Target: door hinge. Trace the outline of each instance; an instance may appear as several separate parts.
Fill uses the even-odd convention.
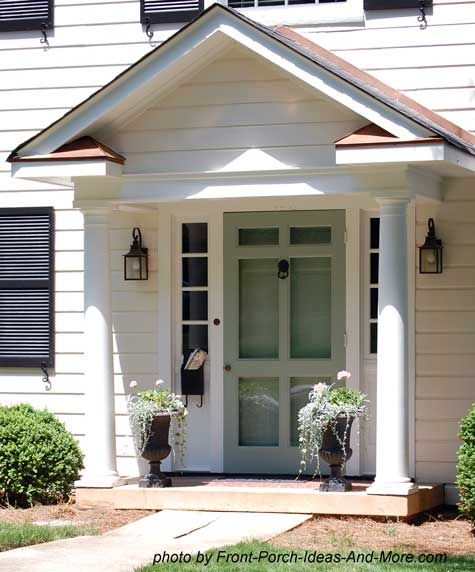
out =
[[[344,347],[347,348],[347,344],[348,338],[347,332],[345,332],[344,335]]]
[[[344,235],[344,244],[347,244],[347,231],[345,228]]]

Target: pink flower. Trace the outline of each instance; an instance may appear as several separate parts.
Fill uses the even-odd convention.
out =
[[[130,382],[129,387],[131,388],[135,388],[138,384],[138,382],[134,380]]]
[[[351,373],[345,370],[344,370],[337,372],[337,380],[340,381],[345,379],[348,380],[351,378]]]

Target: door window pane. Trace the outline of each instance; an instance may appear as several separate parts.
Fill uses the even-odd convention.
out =
[[[327,257],[319,258],[292,258],[290,275],[291,297],[290,325],[291,347],[290,358],[327,359],[331,358],[331,258]]]
[[[239,383],[239,446],[279,446],[279,378],[240,378]]]
[[[290,227],[290,244],[294,245],[317,244],[331,244],[331,227]]]
[[[239,246],[252,246],[275,245],[279,244],[279,228],[243,228],[239,230]]]
[[[183,269],[182,278],[184,287],[192,287],[207,286],[208,282],[208,259],[205,257],[184,257],[182,260]]]
[[[370,256],[370,283],[373,284],[377,284],[379,279],[379,253],[371,253]]]
[[[207,223],[186,223],[182,225],[182,253],[205,253],[208,251],[207,228]]]
[[[182,319],[186,321],[193,320],[202,320],[204,321],[208,319],[208,293],[205,291],[182,291]]]
[[[277,259],[241,259],[239,263],[239,357],[244,358],[277,358],[279,345],[278,334],[278,296]]]
[[[183,353],[187,350],[194,349],[201,349],[208,350],[208,325],[182,325],[182,341]]]
[[[370,218],[370,249],[379,249],[380,224],[380,217]]]
[[[378,288],[371,288],[370,291],[370,319],[377,319],[378,317]]]
[[[324,383],[328,385],[332,383],[331,377],[308,378],[302,377],[298,377],[290,379],[290,446],[298,446],[299,441],[298,436],[298,414],[301,408],[305,406],[309,401],[309,394],[315,384],[320,383]]]

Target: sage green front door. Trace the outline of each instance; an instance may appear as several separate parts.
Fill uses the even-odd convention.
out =
[[[298,431],[297,418],[299,409],[307,402],[310,389],[317,381],[334,382],[337,371],[345,367],[345,280],[344,211],[326,211],[243,213],[224,214],[224,468],[225,472],[295,474],[299,471]]]

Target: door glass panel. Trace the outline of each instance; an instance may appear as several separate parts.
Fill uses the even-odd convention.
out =
[[[277,259],[240,259],[239,264],[239,358],[277,358],[279,342],[278,337],[278,294]]]
[[[208,286],[208,261],[207,257],[185,257],[182,259],[183,269],[183,286],[188,287]]]
[[[239,378],[239,446],[279,446],[279,378]]]
[[[317,244],[331,244],[331,227],[290,227],[290,244],[294,245]]]
[[[290,275],[291,283],[291,307],[290,316],[291,358],[322,359],[331,359],[331,258],[326,257],[318,258],[292,258]]]
[[[301,408],[305,406],[309,401],[309,394],[313,387],[317,383],[323,383],[330,385],[332,381],[330,377],[309,378],[301,377],[296,377],[290,379],[290,442],[291,446],[298,446],[298,414]]]
[[[206,321],[208,318],[208,291],[182,291],[182,319],[186,321],[193,320],[201,320]]]
[[[239,230],[239,246],[252,246],[275,245],[279,244],[279,228],[243,228]]]
[[[370,256],[370,283],[373,284],[377,284],[379,279],[379,253],[371,253]]]
[[[208,350],[208,325],[182,325],[182,346],[184,351],[191,349],[201,349]]]
[[[206,253],[208,249],[207,238],[207,223],[184,223],[182,226],[182,253]]]

